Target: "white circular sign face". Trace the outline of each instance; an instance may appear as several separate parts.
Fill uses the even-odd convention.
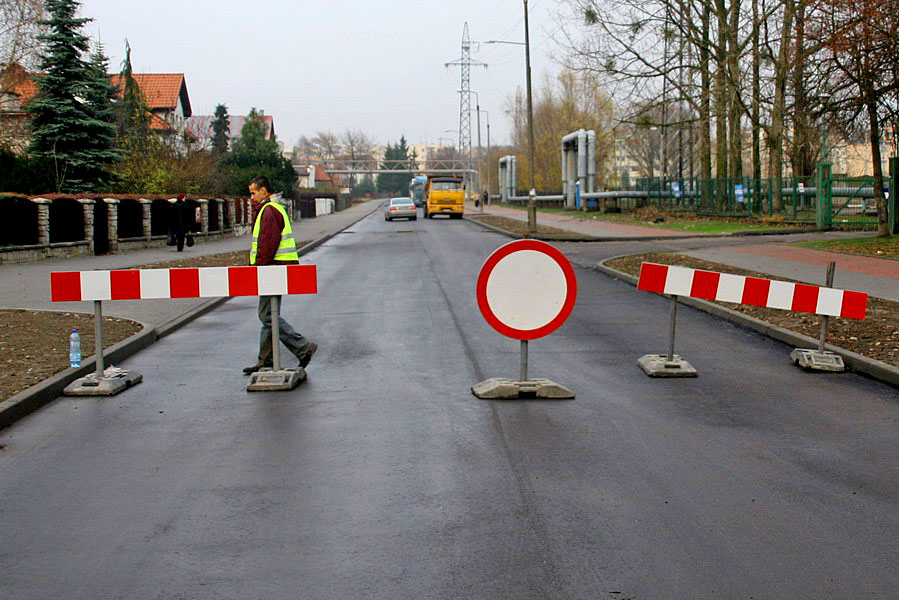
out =
[[[517,339],[526,340],[542,337],[556,330],[569,316],[576,300],[577,287],[575,275],[570,263],[556,248],[542,241],[525,239],[510,242],[494,251],[486,261],[479,274],[476,293],[478,305],[487,322],[501,334]]]
[[[566,301],[567,290],[565,273],[556,261],[545,253],[533,250],[520,250],[504,257],[496,264],[488,279],[486,291],[488,303],[495,316],[502,322],[512,328],[522,330],[537,330],[547,325],[558,315]]]

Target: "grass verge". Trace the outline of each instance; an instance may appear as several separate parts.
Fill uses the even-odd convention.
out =
[[[899,259],[899,236],[883,237],[865,237],[832,240],[820,240],[796,242],[791,245],[808,248],[886,258]]]

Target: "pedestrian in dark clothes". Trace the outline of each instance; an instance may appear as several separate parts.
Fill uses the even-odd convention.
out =
[[[189,229],[192,224],[193,216],[192,212],[184,200],[185,194],[178,194],[177,198],[171,206],[169,224],[170,230],[176,239],[177,251],[179,252],[183,251],[185,238]]]

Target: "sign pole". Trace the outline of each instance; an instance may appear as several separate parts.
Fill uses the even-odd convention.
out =
[[[520,340],[520,381],[527,381],[528,361],[528,340]]]

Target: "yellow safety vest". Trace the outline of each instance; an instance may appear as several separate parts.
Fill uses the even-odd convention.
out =
[[[254,265],[256,261],[258,240],[261,224],[262,212],[269,206],[274,207],[283,217],[284,226],[281,232],[281,238],[280,243],[273,260],[276,262],[285,262],[298,261],[298,256],[297,249],[290,222],[286,209],[278,201],[269,201],[262,207],[257,215],[252,233],[253,237],[250,253],[250,264]]]

